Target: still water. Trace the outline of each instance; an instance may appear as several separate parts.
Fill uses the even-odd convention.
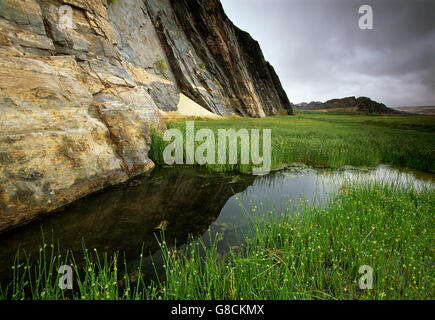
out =
[[[331,194],[347,180],[375,180],[409,182],[414,188],[433,187],[435,183],[435,175],[381,166],[368,170],[351,168],[336,170],[311,169],[303,166],[294,166],[260,177],[227,173],[211,173],[202,168],[178,166],[157,168],[150,175],[141,177],[122,185],[110,188],[90,196],[16,230],[0,235],[0,282],[5,283],[11,276],[10,272],[17,250],[24,249],[33,259],[37,257],[44,237],[46,243],[59,244],[62,252],[71,251],[75,257],[81,257],[83,241],[88,249],[96,248],[100,253],[105,252],[111,254],[118,252],[125,256],[129,269],[133,270],[137,267],[138,259],[142,250],[158,265],[161,258],[156,237],[163,228],[168,245],[183,245],[190,235],[201,236],[205,239],[217,237],[219,248],[224,251],[236,245],[248,223],[248,216],[263,211],[260,209],[273,209],[278,214],[283,207],[294,206],[300,201],[307,201],[319,204],[327,202]],[[151,277],[154,271],[150,262],[143,271]]]

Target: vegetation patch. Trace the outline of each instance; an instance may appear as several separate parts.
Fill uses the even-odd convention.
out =
[[[156,59],[157,59],[154,64],[156,68],[162,75],[166,76],[166,72],[168,71],[168,67],[166,63],[165,59],[158,54],[157,56],[156,54]]]
[[[433,299],[435,281],[433,266],[434,259],[435,223],[434,217],[435,195],[433,189],[414,190],[411,186],[389,183],[362,182],[343,186],[328,205],[317,207],[302,201],[294,211],[284,207],[280,213],[265,209],[261,218],[252,218],[250,231],[242,241],[239,248],[231,250],[225,259],[218,253],[216,241],[210,246],[193,239],[183,252],[168,247],[163,238],[160,243],[164,257],[165,277],[150,283],[141,275],[143,255],[134,278],[126,272],[126,260],[120,263],[118,254],[110,257],[84,249],[84,260],[77,264],[72,255],[63,256],[55,252],[54,246],[42,245],[38,265],[30,265],[29,260],[18,255],[15,264],[12,268],[13,278],[10,284],[0,286],[0,298],[21,299],[149,299],[153,300],[192,299],[357,299]],[[71,264],[75,273],[75,290],[61,290],[58,285],[60,274],[56,271],[63,264]],[[373,290],[361,290],[358,284],[360,278],[359,269],[363,264],[373,268]],[[245,208],[247,215],[257,208]]]
[[[205,70],[207,66],[206,63],[203,62],[199,63],[199,65],[200,69]]]
[[[225,261],[219,256],[217,248],[207,249],[200,242],[193,246],[190,255],[175,255],[164,246],[165,257],[166,281],[155,288],[166,299],[233,299],[256,300],[329,299],[432,299],[435,285],[432,267],[434,259],[433,244],[435,240],[433,207],[435,203],[434,190],[415,191],[407,187],[386,184],[371,183],[349,185],[338,194],[329,205],[317,208],[303,203],[294,213],[284,209],[281,216],[265,211],[263,217],[252,221],[252,231],[238,250],[232,250]],[[358,269],[362,266],[370,266],[373,270],[373,290],[361,290],[358,283],[361,276]]]
[[[206,128],[212,129],[216,134],[219,129],[233,129],[237,131],[241,129],[272,129],[272,168],[280,168],[284,165],[294,163],[303,163],[312,166],[334,168],[342,167],[346,165],[371,167],[381,164],[388,164],[435,173],[435,132],[434,128],[435,116],[378,116],[338,115],[311,113],[303,113],[295,116],[278,116],[259,119],[249,118],[227,118],[220,120],[201,119],[197,118],[195,122],[195,130]],[[169,142],[163,142],[162,133],[155,131],[153,135],[153,141],[151,157],[157,164],[163,164],[163,151]],[[231,171],[250,172],[252,165],[247,166],[233,165],[207,165],[210,169],[218,171],[226,170]],[[167,122],[168,128],[176,128],[185,133],[185,121]]]

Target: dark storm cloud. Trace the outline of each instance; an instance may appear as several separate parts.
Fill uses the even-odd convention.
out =
[[[247,31],[260,42],[266,57],[275,67],[291,100],[295,102],[328,99],[349,96],[367,96],[391,106],[420,105],[435,105],[435,1],[431,0],[309,0],[222,0],[226,12],[236,25]],[[359,15],[358,8],[365,4],[372,5],[374,13],[374,30],[360,30],[358,26]]]

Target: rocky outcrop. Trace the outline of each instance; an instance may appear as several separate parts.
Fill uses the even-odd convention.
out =
[[[259,117],[273,113],[290,105],[273,69],[265,60],[257,43],[247,34],[236,28],[225,15],[219,1],[121,0],[117,1],[95,0],[0,0],[0,232],[33,219],[40,213],[48,212],[104,187],[124,181],[150,170],[154,166],[148,155],[150,141],[149,132],[152,126],[164,127],[159,111],[176,111],[181,92],[214,114],[227,115],[235,113]]]
[[[374,113],[379,114],[393,114],[398,113],[396,110],[386,107],[386,105],[372,100],[369,98],[365,97],[361,97],[357,99],[356,98],[356,102],[355,107],[358,112],[362,112],[366,114],[370,114]]]
[[[147,3],[172,69],[176,75],[177,82],[181,90],[188,96],[212,112],[223,115],[227,115],[234,112],[244,115],[259,117],[273,114],[283,108],[290,109],[290,103],[278,79],[274,70],[264,58],[258,42],[252,39],[250,35],[234,26],[225,14],[221,4],[216,0],[172,0],[168,1],[152,0]],[[167,9],[172,5],[173,11]],[[167,10],[161,10],[162,6]]]
[[[367,114],[371,114],[375,113],[380,114],[389,114],[400,113],[395,110],[387,107],[383,104],[372,100],[366,97],[346,97],[348,98],[337,99],[333,99],[323,103],[321,102],[302,103],[294,106],[297,108],[308,110],[336,111],[350,111],[359,112]]]

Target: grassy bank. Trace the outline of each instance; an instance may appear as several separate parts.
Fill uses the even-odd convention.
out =
[[[346,165],[361,166],[375,166],[381,164],[389,164],[431,172],[435,172],[435,117],[427,116],[378,116],[342,115],[311,113],[302,113],[295,116],[281,116],[258,119],[247,118],[239,119],[234,118],[218,120],[195,120],[195,130],[206,128],[212,129],[217,137],[217,129],[272,129],[272,168],[280,168],[283,164],[302,163],[309,165],[335,168]],[[158,164],[163,164],[163,151],[168,143],[163,141],[161,133],[154,132],[150,157]],[[238,170],[242,172],[249,172],[252,166],[213,165],[209,168],[216,170]],[[177,128],[185,133],[185,120],[167,123],[169,128]]]
[[[414,192],[410,189],[392,185],[371,184],[367,185],[355,185],[344,188],[328,206],[316,209],[309,205],[299,207],[297,215],[286,214],[280,217],[266,213],[263,218],[253,221],[253,233],[240,250],[232,251],[227,262],[220,260],[215,250],[208,250],[205,259],[201,261],[198,248],[191,257],[174,258],[169,254],[166,259],[167,281],[160,289],[164,299],[371,299],[432,299],[435,287],[433,266],[434,258],[434,215],[435,195],[433,191]],[[359,268],[364,265],[373,267],[374,277],[373,290],[360,290],[358,286]]]
[[[328,205],[316,208],[308,204],[301,205],[293,212],[283,209],[281,216],[265,211],[263,217],[252,221],[252,233],[224,259],[219,254],[215,245],[204,251],[201,242],[193,242],[184,255],[162,244],[166,277],[159,282],[147,286],[139,274],[137,282],[133,283],[125,272],[116,268],[119,257],[97,258],[96,253],[86,251],[84,267],[80,270],[72,257],[56,256],[54,248],[42,247],[39,265],[33,266],[18,261],[14,267],[14,281],[8,286],[1,286],[0,296],[18,299],[196,299],[432,299],[435,287],[433,266],[434,260],[435,222],[434,218],[435,194],[433,190],[416,191],[409,187],[391,183],[361,183],[344,186]],[[74,293],[60,290],[57,285],[59,275],[56,270],[61,264],[72,264],[79,280]],[[372,266],[374,274],[373,290],[360,290],[358,286],[359,268],[362,264]]]

